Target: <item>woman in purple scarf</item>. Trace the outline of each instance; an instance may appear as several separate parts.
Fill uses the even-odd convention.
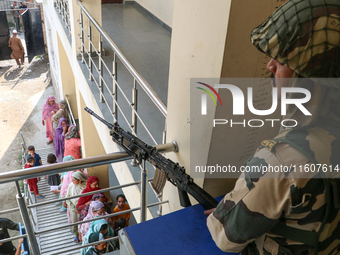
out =
[[[64,153],[65,135],[66,134],[69,127],[69,126],[67,123],[67,119],[65,118],[61,118],[60,117],[58,126],[55,132],[55,155],[57,156],[58,162],[63,162]]]

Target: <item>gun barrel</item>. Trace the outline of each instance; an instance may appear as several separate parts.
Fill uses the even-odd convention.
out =
[[[90,108],[86,107],[85,106],[84,110],[99,120],[106,125],[111,129],[113,128],[113,125],[102,118],[91,110]]]

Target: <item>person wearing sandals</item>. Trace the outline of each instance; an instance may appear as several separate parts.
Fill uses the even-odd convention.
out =
[[[46,102],[43,107],[42,114],[42,125],[45,125],[46,127],[46,137],[50,140],[46,143],[48,144],[52,143],[54,139],[53,132],[52,115],[56,113],[59,109],[59,105],[56,102],[56,100],[54,96],[49,96],[46,101]]]
[[[80,195],[85,188],[86,186],[87,178],[85,174],[79,171],[72,173],[72,182],[68,187],[68,189],[65,198],[73,196]],[[76,210],[76,206],[78,202],[79,198],[72,198],[74,199],[70,199],[63,202],[63,206],[68,208],[67,209],[69,223],[73,223],[78,222],[79,215]],[[75,236],[74,240],[77,244],[79,242],[78,233],[78,227],[76,224],[74,227],[73,225],[71,231]]]

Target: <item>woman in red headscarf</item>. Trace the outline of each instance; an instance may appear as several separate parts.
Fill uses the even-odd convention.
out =
[[[98,177],[94,176],[92,176],[88,178],[88,179],[86,188],[83,190],[82,194],[90,192],[99,190],[101,189],[99,186],[99,181]],[[85,197],[80,197],[77,205],[76,208],[79,214],[87,205],[89,205],[91,202],[93,194],[92,195],[84,196]],[[107,200],[107,199],[103,193],[105,200]]]

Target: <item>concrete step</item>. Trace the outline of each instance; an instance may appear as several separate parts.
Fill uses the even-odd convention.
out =
[[[46,242],[50,240],[52,240],[53,242],[53,239],[51,237],[59,236],[57,237],[61,238],[65,238],[65,239],[71,236],[73,236],[73,234],[69,231],[66,229],[62,229],[61,231],[55,232],[55,231],[47,233],[40,237],[39,236],[40,240],[41,243]]]
[[[75,238],[72,235],[70,238],[65,240],[66,239],[57,238],[53,240],[48,240],[50,241],[41,243],[41,250],[47,250],[51,248],[53,248],[59,246],[68,246],[74,243],[73,239]]]
[[[74,243],[74,235],[70,232],[70,228],[63,228],[58,230],[54,230],[50,232],[44,233],[39,235],[39,243],[42,255],[58,254],[67,255],[79,255],[80,250],[69,251],[70,248],[65,248],[65,246],[77,247],[79,244]],[[36,212],[38,224],[38,229],[43,230],[60,226],[68,223],[67,214],[58,212],[62,206],[56,206],[54,202],[53,203],[37,207]],[[57,199],[58,196],[52,193],[46,179],[42,178],[38,183],[38,186],[40,194],[45,195],[45,198],[37,200],[37,202],[45,202],[49,200]],[[43,159],[42,153],[37,152]]]
[[[42,221],[51,219],[52,216],[50,215],[46,215],[44,216],[40,216],[39,219],[40,220]],[[65,218],[63,214],[54,214],[53,217],[55,219],[59,219],[61,220]]]
[[[45,255],[56,253],[59,254],[79,254],[81,250],[69,251],[70,247],[65,248],[65,247],[62,246],[69,246],[70,244],[69,245],[65,245],[57,246],[54,245],[48,248],[41,249],[41,253]],[[73,242],[74,246],[73,244],[72,247],[80,247],[80,244],[77,244]],[[69,252],[71,253],[66,253]]]

